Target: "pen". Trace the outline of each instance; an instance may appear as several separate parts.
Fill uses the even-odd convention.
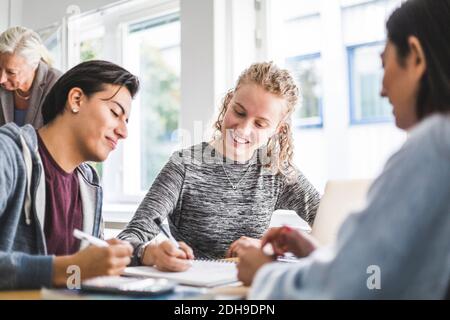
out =
[[[88,242],[93,245],[100,247],[105,247],[110,245],[105,241],[83,232],[77,229],[74,229],[73,234],[74,237],[80,240],[84,240]]]
[[[172,241],[177,248],[180,248],[178,243],[168,231],[166,230],[165,229],[162,224],[161,219],[157,217],[157,218],[154,219],[154,221],[162,232],[163,232],[168,239]]]

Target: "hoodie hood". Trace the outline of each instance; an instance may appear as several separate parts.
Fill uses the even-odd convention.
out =
[[[33,213],[33,202],[36,209],[36,215],[42,226],[45,218],[45,179],[40,179],[43,172],[43,165],[38,150],[38,146],[37,133],[33,126],[27,125],[20,127],[13,123],[8,123],[0,128],[0,134],[10,137],[21,151],[25,166],[27,183],[24,206],[24,211],[26,224],[30,226]],[[79,178],[83,201],[84,218],[87,224],[85,226],[90,234],[99,235],[101,231],[102,189],[99,185],[99,178],[94,168],[86,163],[82,163],[76,168]]]
[[[38,153],[38,146],[35,128],[30,125],[26,125],[22,127],[17,126],[15,123],[8,123],[0,128],[0,132],[12,139],[22,152],[24,163],[26,170],[26,178],[27,182],[26,187],[26,195],[24,205],[25,220],[27,225],[31,225],[32,206],[32,198],[31,191],[34,184],[33,182],[38,182],[42,171],[42,165]]]

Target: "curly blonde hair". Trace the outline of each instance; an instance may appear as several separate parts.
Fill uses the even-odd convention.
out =
[[[222,133],[223,127],[223,120],[229,104],[235,92],[244,84],[256,84],[262,87],[266,91],[279,97],[286,101],[286,108],[283,119],[279,125],[279,133],[270,138],[266,146],[266,155],[269,160],[263,165],[275,174],[281,174],[292,179],[296,171],[293,162],[293,141],[291,127],[291,117],[299,98],[299,90],[289,71],[279,68],[272,62],[263,62],[253,64],[247,69],[242,72],[237,81],[236,87],[228,91],[222,101],[218,117],[214,124],[215,133]]]

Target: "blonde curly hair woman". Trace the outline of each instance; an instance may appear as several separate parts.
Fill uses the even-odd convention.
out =
[[[181,270],[189,268],[190,246],[197,257],[214,259],[234,256],[242,245],[260,245],[259,239],[269,226],[273,210],[279,209],[295,210],[299,216],[312,225],[319,202],[319,194],[309,182],[292,164],[293,149],[290,119],[298,99],[298,89],[288,71],[278,68],[274,63],[255,63],[241,74],[235,87],[226,94],[214,126],[216,133],[211,141],[202,143],[174,153],[155,181],[129,224],[118,237],[132,242],[137,252],[135,264],[153,265],[157,261],[165,260],[166,270]],[[171,232],[177,241],[182,241],[180,249],[168,246],[166,252],[145,249],[146,243],[154,238],[160,231],[154,222],[154,218],[168,219]]]

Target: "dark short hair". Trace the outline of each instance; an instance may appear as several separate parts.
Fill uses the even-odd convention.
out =
[[[85,62],[79,64],[68,71],[57,81],[48,94],[45,99],[42,108],[42,112],[44,125],[49,123],[55,119],[58,115],[63,113],[67,100],[68,95],[71,89],[79,87],[88,98],[96,93],[104,90],[106,84],[117,85],[121,87],[126,87],[133,98],[139,89],[139,82],[138,78],[123,68],[113,63],[100,60],[93,60]]]
[[[408,0],[392,13],[386,23],[388,39],[395,45],[399,59],[400,65],[404,65],[404,62],[410,51],[408,43],[408,37],[413,36],[417,37],[423,49],[427,65],[426,70],[421,80],[417,99],[416,112],[417,118],[420,120],[429,115],[436,112],[444,113],[450,111],[450,0]]]

